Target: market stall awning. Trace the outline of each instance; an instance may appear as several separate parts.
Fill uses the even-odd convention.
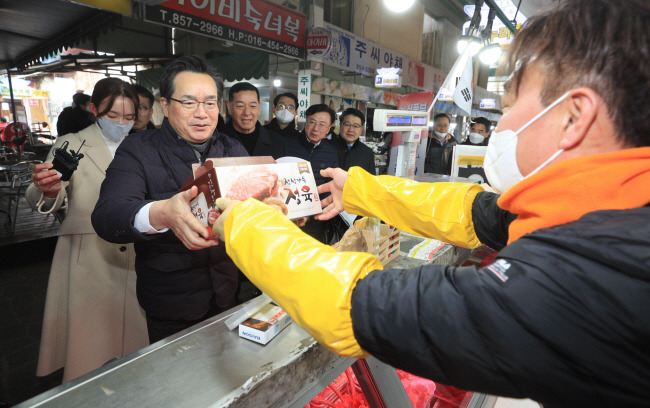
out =
[[[59,51],[68,46],[87,37],[92,32],[103,29],[108,29],[112,23],[119,15],[68,1],[52,0],[47,1],[35,0],[4,1],[0,2],[0,13],[2,20],[0,27],[0,69],[20,67],[43,56]]]
[[[269,78],[269,54],[264,52],[252,52],[249,53],[218,57],[206,60],[211,64],[215,65],[221,72],[225,81],[237,81],[245,79],[258,78]],[[165,67],[161,67],[142,71],[136,72],[136,82],[139,84],[148,88],[158,88],[159,80]]]

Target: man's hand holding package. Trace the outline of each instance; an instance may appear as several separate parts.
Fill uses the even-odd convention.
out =
[[[255,199],[249,199],[240,203],[232,200],[218,199],[217,204],[223,211],[214,228],[226,244],[226,251],[236,264],[258,288],[275,300],[302,327],[321,343],[332,351],[341,355],[355,357],[364,357],[368,354],[361,349],[354,336],[350,314],[351,295],[357,281],[372,271],[382,269],[382,265],[375,256],[367,253],[350,252],[340,253],[331,247],[322,244],[304,233],[281,213]]]
[[[152,227],[158,230],[165,228],[171,229],[174,233],[189,250],[196,250],[206,248],[217,244],[216,240],[209,240],[209,234],[206,228],[195,218],[190,209],[190,200],[197,196],[198,192],[198,188],[194,186],[189,190],[184,191],[175,195],[169,199],[157,201],[151,206],[149,214],[150,223]]]

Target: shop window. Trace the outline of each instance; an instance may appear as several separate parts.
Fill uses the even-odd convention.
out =
[[[425,12],[423,23],[422,59],[422,62],[431,66],[441,69],[442,37],[443,24],[438,21],[426,13]]]
[[[352,25],[354,13],[354,2],[347,0],[324,0],[324,20],[336,26],[348,31],[353,32]]]

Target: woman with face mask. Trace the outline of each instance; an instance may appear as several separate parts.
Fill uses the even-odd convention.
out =
[[[37,373],[41,377],[65,366],[63,381],[68,381],[97,368],[113,358],[123,356],[148,345],[148,338],[145,317],[136,300],[134,262],[135,256],[132,244],[121,245],[108,243],[97,236],[91,224],[90,216],[97,200],[106,169],[113,158],[116,150],[133,125],[136,118],[139,99],[133,86],[117,78],[104,78],[95,85],[89,106],[96,122],[78,132],[59,137],[51,150],[45,163],[35,166],[32,175],[32,183],[26,193],[27,202],[42,214],[57,213],[67,200],[67,213],[60,227],[48,285]],[[75,171],[70,175],[53,169],[54,155],[60,153],[65,144],[68,153],[82,154]]]

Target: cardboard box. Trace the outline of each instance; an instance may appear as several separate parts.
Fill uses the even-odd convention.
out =
[[[252,197],[271,205],[277,206],[289,219],[293,219],[322,213],[322,209],[316,185],[310,163],[306,161],[301,162],[215,167],[216,176],[222,196],[240,201]]]
[[[377,237],[377,232],[373,229],[361,229],[368,246],[368,252],[377,256],[382,264],[385,265],[394,259],[399,255],[400,243],[400,231],[393,227],[386,224],[379,224],[379,237]]]
[[[282,308],[273,303],[269,303],[259,311],[239,325],[239,336],[258,343],[265,345],[291,323],[292,319]]]
[[[276,163],[272,157],[260,156],[262,157],[244,157],[208,159],[202,164],[193,164],[193,174],[183,185],[179,191],[184,191],[195,185],[199,188],[199,195],[190,202],[193,214],[206,226],[211,226],[219,215],[213,201],[222,196],[242,201],[252,197],[277,208],[291,219],[309,216],[321,213],[322,209],[312,169],[309,161],[300,161],[288,163]]]

